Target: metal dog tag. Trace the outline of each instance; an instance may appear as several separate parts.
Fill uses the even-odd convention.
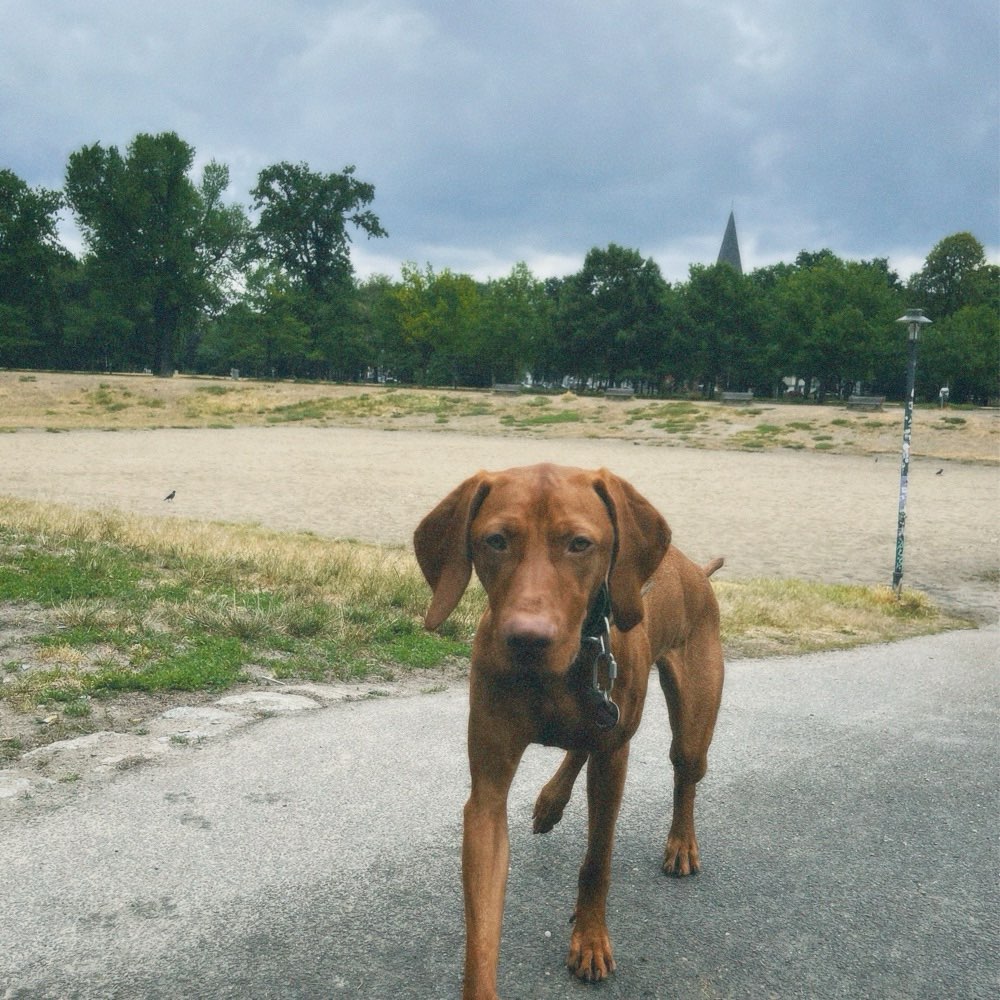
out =
[[[611,700],[606,694],[602,692],[596,710],[596,724],[601,729],[612,729],[617,723],[620,716],[620,710],[616,703]]]

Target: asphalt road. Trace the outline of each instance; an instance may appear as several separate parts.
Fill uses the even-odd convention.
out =
[[[508,1000],[555,998],[993,998],[1000,986],[998,955],[998,653],[1000,630],[992,628],[846,652],[730,665],[723,710],[698,810],[704,873],[690,880],[669,880],[657,870],[670,801],[666,713],[656,688],[634,747],[618,837],[609,917],[620,971],[601,988],[578,984],[562,968],[577,870],[583,851],[583,795],[580,787],[561,825],[544,838],[530,835],[531,801],[558,759],[552,750],[529,751],[511,798],[512,860],[501,965],[501,991]],[[0,997],[39,1000],[162,998],[453,998],[458,996],[463,935],[458,860],[461,809],[467,788],[464,690],[360,702],[263,722],[184,755],[131,771],[60,800],[0,814]]]

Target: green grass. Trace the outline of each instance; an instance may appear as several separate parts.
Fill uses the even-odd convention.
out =
[[[568,409],[527,415],[507,414],[501,417],[501,423],[506,426],[522,428],[549,426],[559,424],[581,422],[586,418],[577,410]]]
[[[359,679],[439,666],[448,658],[468,655],[470,633],[483,603],[475,587],[443,634],[428,634],[420,624],[428,594],[415,566],[398,551],[222,526],[203,526],[193,534],[211,534],[214,549],[181,536],[145,537],[125,516],[96,515],[60,530],[14,526],[0,504],[0,602],[44,609],[45,625],[32,636],[37,668],[11,678],[0,689],[0,698],[24,707],[56,702],[67,715],[85,716],[85,699],[135,692],[222,690],[244,679],[250,663],[269,662],[278,676],[328,680]],[[309,558],[297,558],[302,549],[310,549]]]
[[[222,691],[266,670],[276,678],[321,681],[389,680],[467,658],[474,629],[486,602],[480,586],[473,585],[439,633],[427,633],[421,625],[429,595],[412,556],[405,550],[326,540],[311,534],[286,534],[253,527],[80,511],[68,507],[0,498],[0,599],[7,620],[26,622],[20,644],[32,651],[0,666],[0,699],[12,710],[44,720],[31,742],[43,742],[100,728],[101,705],[124,697]],[[722,607],[727,655],[763,655],[887,640],[962,625],[916,594],[899,601],[885,588],[843,587],[774,580],[722,582],[715,585]],[[0,760],[16,759],[26,747],[19,737],[0,734]]]
[[[744,449],[755,450],[760,450],[780,442],[784,436],[791,432],[789,427],[766,423],[760,423],[751,429],[739,432],[732,439]]]
[[[678,400],[635,407],[628,411],[628,424],[649,421],[653,429],[663,431],[669,434],[681,434],[690,433],[710,419],[710,415],[704,408],[686,400]]]

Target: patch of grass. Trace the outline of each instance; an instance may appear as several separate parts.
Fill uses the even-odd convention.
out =
[[[506,414],[501,418],[501,423],[506,426],[524,428],[548,426],[558,424],[580,422],[584,420],[583,414],[576,410],[569,409],[542,413],[532,415]]]
[[[401,672],[428,670],[468,656],[471,638],[486,603],[481,587],[474,583],[439,633],[428,634],[421,625],[429,594],[411,554],[401,549],[332,541],[309,534],[284,534],[252,527],[79,511],[68,507],[0,498],[0,599],[10,608],[23,607],[34,625],[24,642],[34,644],[34,654],[5,666],[0,698],[12,709],[46,720],[33,738],[41,743],[100,727],[93,706],[126,696],[156,695],[163,692],[221,691],[245,680],[264,663],[275,677],[322,681],[390,678]],[[724,639],[728,655],[765,655],[876,642],[961,626],[917,594],[906,592],[899,602],[889,589],[768,580],[729,582],[715,584],[723,607]],[[0,758],[13,759],[24,747],[8,740],[0,744]]]
[[[783,443],[782,438],[790,432],[787,426],[767,423],[759,423],[752,429],[742,431],[734,435],[734,442],[744,449],[757,450]]]
[[[22,501],[0,500],[0,600],[45,608],[47,625],[34,638],[36,668],[18,674],[0,689],[0,697],[24,707],[45,702],[79,705],[65,714],[84,715],[85,698],[132,692],[219,690],[241,681],[249,663],[279,663],[281,675],[323,679],[383,676],[388,670],[432,667],[455,655],[467,655],[469,639],[483,606],[482,592],[473,586],[442,634],[428,634],[421,627],[427,592],[413,558],[399,550],[330,541],[307,535],[283,535],[249,527],[138,519],[116,514],[91,514]]]
[[[689,401],[681,400],[636,407],[628,411],[627,419],[629,424],[651,420],[653,428],[671,434],[683,434],[691,432],[710,419],[710,414],[705,408]]]
[[[891,588],[843,584],[827,584],[795,580],[751,579],[743,581],[712,580],[722,613],[723,642],[728,656],[770,656],[850,647],[933,633],[950,628],[970,627],[970,622],[943,614],[924,594],[904,589],[899,599]]]
[[[8,738],[0,739],[0,764],[18,759],[25,750],[24,742],[20,738],[14,737]]]
[[[955,416],[941,416],[938,422],[932,425],[933,429],[941,431],[945,431],[964,430],[968,422],[966,418]]]

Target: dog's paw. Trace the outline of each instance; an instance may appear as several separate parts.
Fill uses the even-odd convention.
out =
[[[694,838],[684,839],[671,836],[667,841],[662,868],[666,874],[681,877],[700,872],[700,860],[697,842]]]
[[[539,794],[534,805],[532,833],[539,834],[550,832],[563,816],[566,800],[561,800],[546,794],[545,788]]]
[[[568,969],[578,978],[587,982],[599,982],[611,974],[616,969],[610,938],[604,925],[588,932],[577,926],[572,933],[566,962]]]

